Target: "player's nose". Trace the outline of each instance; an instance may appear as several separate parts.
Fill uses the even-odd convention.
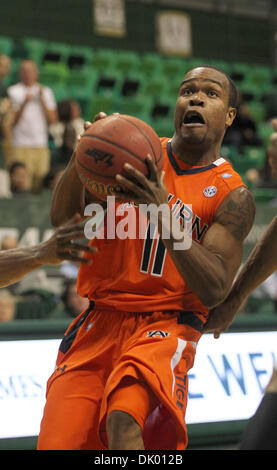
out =
[[[194,95],[193,95],[190,100],[190,106],[204,106],[204,100],[202,96],[198,93]]]

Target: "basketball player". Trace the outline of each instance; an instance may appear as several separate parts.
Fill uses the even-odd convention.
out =
[[[233,321],[237,313],[253,290],[254,290],[272,274],[277,270],[277,216],[275,216],[263,236],[250,255],[234,283],[229,295],[223,303],[211,311],[208,321],[205,326],[205,332],[213,331],[215,338],[219,337],[221,333],[227,330]],[[275,362],[275,366],[269,383],[266,388],[263,398],[257,410],[249,422],[240,445],[240,450],[277,450],[277,429],[276,425],[277,411],[277,362]],[[271,143],[269,150],[269,160],[272,167],[273,174],[277,177],[277,135],[276,132],[272,134]],[[277,132],[277,121],[273,122],[273,129]]]
[[[88,247],[77,242],[75,240],[84,238],[84,224],[81,220],[80,215],[76,214],[73,218],[57,230],[49,240],[34,246],[10,249],[4,251],[0,251],[0,288],[16,283],[20,280],[28,273],[44,265],[55,265],[59,264],[64,260],[78,261],[87,264],[88,259],[76,254],[76,250],[81,251],[85,250],[94,254],[95,250],[93,247]]]
[[[69,327],[59,348],[56,369],[48,381],[46,402],[37,449],[150,450],[181,450],[187,447],[187,432],[184,418],[187,402],[187,373],[193,365],[197,345],[208,317],[208,309],[221,302],[227,295],[242,259],[242,244],[252,225],[255,211],[252,197],[239,176],[227,161],[220,157],[220,148],[226,128],[232,124],[236,114],[237,90],[229,77],[219,70],[207,65],[190,70],[181,81],[175,109],[175,132],[172,138],[161,138],[165,158],[164,171],[160,177],[153,161],[147,157],[151,177],[147,178],[130,165],[125,165],[124,175],[118,175],[117,180],[123,188],[118,201],[138,220],[138,203],[169,204],[172,216],[169,226],[170,237],[163,239],[161,221],[158,219],[157,238],[149,237],[150,227],[146,230],[145,239],[96,239],[91,243],[98,248],[98,253],[93,256],[93,267],[83,266],[79,272],[78,284],[79,294],[90,299],[90,308],[81,314]],[[77,175],[74,154],[55,191],[52,203],[52,221],[54,225],[63,223],[75,212],[84,213],[85,204],[95,199],[86,193]],[[189,249],[175,251],[173,228],[177,221],[184,230],[184,239],[188,237],[187,224],[191,227],[192,242]]]

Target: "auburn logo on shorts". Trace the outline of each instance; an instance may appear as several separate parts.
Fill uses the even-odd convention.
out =
[[[167,337],[171,334],[169,332],[159,331],[161,330],[156,330],[154,331],[148,331],[146,336],[149,337]]]

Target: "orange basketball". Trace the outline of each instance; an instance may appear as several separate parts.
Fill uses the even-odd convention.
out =
[[[115,175],[123,173],[123,167],[125,163],[129,163],[146,176],[148,175],[149,169],[145,160],[147,155],[150,154],[157,166],[160,172],[163,167],[163,154],[160,139],[151,126],[139,119],[128,115],[112,115],[94,122],[83,134],[77,147],[76,156],[76,165],[78,174],[83,184],[89,192],[93,193],[99,198],[105,200],[108,195],[114,195],[119,185],[115,179]]]

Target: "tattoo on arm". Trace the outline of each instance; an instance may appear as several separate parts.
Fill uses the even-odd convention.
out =
[[[253,198],[250,192],[245,188],[239,188],[231,192],[225,199],[220,206],[216,214],[216,221],[225,227],[229,227],[230,232],[236,240],[243,241],[246,237],[251,229],[255,215],[255,206]]]

